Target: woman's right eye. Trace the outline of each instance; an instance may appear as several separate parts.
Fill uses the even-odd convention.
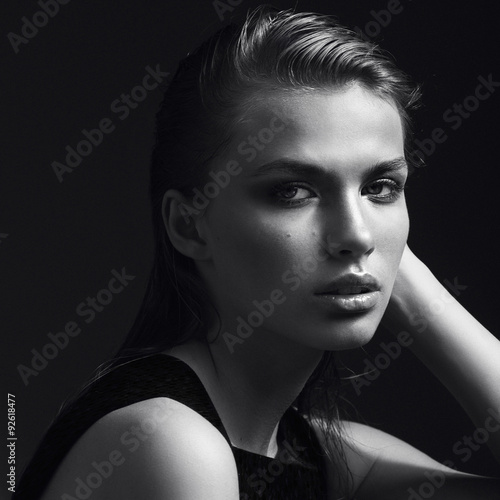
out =
[[[310,188],[301,183],[295,182],[284,182],[272,187],[271,193],[275,200],[280,204],[288,206],[300,206],[316,196]]]

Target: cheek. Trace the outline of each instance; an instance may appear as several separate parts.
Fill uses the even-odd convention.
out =
[[[214,244],[214,264],[218,275],[226,282],[238,281],[237,285],[244,295],[265,295],[274,289],[283,287],[282,275],[295,264],[299,256],[307,251],[300,244],[295,237],[299,231],[296,222],[286,221],[280,218],[271,218],[268,213],[261,213],[257,210],[243,210],[229,214],[224,218],[224,224],[220,225],[213,233]]]

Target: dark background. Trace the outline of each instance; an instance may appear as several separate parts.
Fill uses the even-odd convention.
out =
[[[135,317],[145,286],[152,257],[152,240],[147,192],[148,160],[153,141],[154,115],[161,98],[161,89],[153,90],[123,121],[109,108],[112,102],[142,82],[148,65],[173,74],[179,60],[232,16],[238,19],[259,2],[243,0],[220,20],[211,0],[128,2],[70,1],[15,54],[7,35],[10,31],[21,35],[22,16],[31,20],[40,7],[35,1],[5,1],[1,19],[1,62],[2,141],[0,226],[2,369],[4,392],[16,395],[18,475],[62,402],[90,376],[96,366],[107,359],[120,344]],[[399,0],[403,10],[384,27],[370,24],[367,33],[381,32],[374,38],[397,59],[397,63],[423,85],[425,106],[416,114],[417,139],[427,139],[435,127],[443,128],[449,138],[426,157],[427,165],[410,180],[407,195],[412,224],[409,245],[440,279],[467,285],[458,299],[491,330],[495,332],[498,303],[497,237],[498,225],[498,119],[500,88],[454,130],[442,118],[446,110],[474,93],[480,75],[500,82],[498,8],[486,1],[462,2]],[[475,429],[457,403],[409,352],[405,352],[358,396],[347,386],[349,396],[367,422],[406,440],[440,461],[451,460],[465,471],[494,475],[496,467],[485,444],[464,464],[452,450],[453,445]],[[387,9],[389,1],[297,1],[297,9],[336,14],[344,24],[363,29],[381,9]],[[83,137],[81,130],[94,128],[107,116],[117,128],[59,183],[50,163],[64,162],[66,145],[74,147]],[[41,350],[48,341],[48,332],[57,333],[74,319],[83,329],[37,376],[29,376],[27,387],[20,378],[18,365],[31,365],[32,349]],[[123,269],[136,278],[88,325],[75,312],[77,305],[106,286],[114,269]],[[355,370],[381,352],[380,343],[391,339],[381,331],[366,348],[345,357]],[[274,1],[276,7],[291,8],[296,2]]]

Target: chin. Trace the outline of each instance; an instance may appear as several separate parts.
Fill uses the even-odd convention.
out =
[[[372,340],[378,327],[379,321],[374,321],[371,317],[364,316],[357,318],[350,316],[346,316],[345,318],[341,318],[330,324],[321,328],[321,334],[317,337],[321,344],[323,350],[334,351],[339,351],[359,348],[365,345]]]

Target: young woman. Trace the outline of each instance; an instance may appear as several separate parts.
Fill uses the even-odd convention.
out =
[[[376,48],[326,16],[259,9],[252,13],[242,27],[226,27],[184,60],[166,93],[157,121],[157,141],[152,160],[151,190],[157,253],[146,296],[133,328],[115,359],[58,416],[28,468],[14,498],[194,500],[283,499],[499,499],[500,485],[496,479],[469,475],[444,466],[400,440],[368,426],[341,420],[336,399],[336,378],[333,353],[367,344],[382,319],[395,334],[408,331],[410,347],[458,400],[476,425],[489,430],[488,445],[500,462],[500,343],[462,308],[406,245],[409,225],[403,189],[412,166],[409,113],[418,102],[419,92],[393,63]],[[435,301],[443,305],[436,314]]]

